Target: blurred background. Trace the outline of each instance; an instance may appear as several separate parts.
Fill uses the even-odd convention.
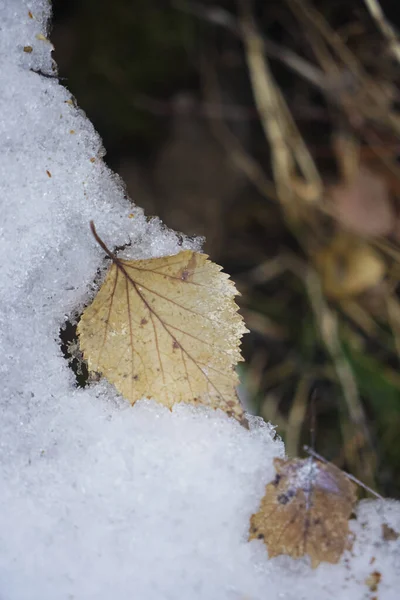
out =
[[[276,424],[290,456],[304,456],[304,443],[386,496],[400,497],[400,169],[398,161],[400,150],[400,47],[396,27],[400,22],[398,2],[367,0],[211,0],[53,0],[54,20],[51,36],[61,79],[94,124],[107,149],[106,162],[123,177],[131,200],[175,230],[206,237],[205,251],[231,275],[242,295],[238,301],[250,332],[243,341],[244,364],[240,365],[241,397],[248,410]]]

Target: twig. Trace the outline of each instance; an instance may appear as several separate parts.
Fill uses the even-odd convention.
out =
[[[351,474],[336,467],[337,468],[342,471],[345,476],[352,481],[362,487],[367,491],[374,496],[379,499],[384,500],[382,496],[370,487],[361,481]],[[313,457],[322,462],[326,464],[331,464],[334,466],[336,466],[314,450],[305,444],[303,447],[304,451]]]

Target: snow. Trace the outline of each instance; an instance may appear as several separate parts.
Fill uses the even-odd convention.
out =
[[[49,6],[46,0],[0,2],[0,178],[1,200],[0,241],[0,361],[1,404],[0,451],[0,600],[122,600],[135,598],[146,600],[278,600],[372,599],[389,600],[396,598],[400,580],[400,539],[382,539],[382,523],[400,531],[400,510],[397,501],[360,503],[358,519],[352,526],[357,536],[353,550],[337,565],[323,564],[313,571],[306,560],[295,561],[282,555],[269,561],[262,541],[247,542],[250,515],[258,508],[266,483],[274,477],[273,456],[283,456],[283,446],[269,426],[254,418],[249,432],[222,413],[180,405],[171,412],[152,401],[141,401],[132,408],[104,381],[79,390],[60,348],[59,329],[69,316],[79,311],[93,294],[93,282],[105,256],[90,234],[89,221],[93,219],[102,238],[111,248],[131,242],[125,257],[144,258],[173,254],[183,248],[200,249],[200,240],[188,240],[164,228],[158,219],[146,220],[142,211],[126,199],[122,182],[102,163],[103,149],[99,138],[84,114],[75,108],[68,91],[52,76],[51,44],[45,39]],[[374,571],[381,574],[376,593],[365,583]]]

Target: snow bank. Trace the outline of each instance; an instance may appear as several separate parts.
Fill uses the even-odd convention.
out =
[[[0,457],[0,598],[4,600],[123,599],[158,600],[304,599],[395,598],[400,582],[400,539],[382,539],[382,522],[400,530],[400,509],[396,502],[360,504],[360,516],[353,526],[358,538],[354,548],[339,565],[323,565],[312,571],[306,561],[280,557],[269,561],[261,541],[247,542],[249,518],[257,508],[267,482],[273,477],[272,458],[284,454],[281,442],[274,440],[273,430],[255,419],[249,432],[220,413],[179,405],[172,413],[153,402],[139,402],[133,409],[119,398],[105,381],[79,391],[60,349],[59,330],[69,314],[80,309],[88,299],[96,272],[102,265],[103,254],[91,236],[88,220],[93,219],[101,236],[111,247],[132,242],[128,255],[138,258],[173,254],[183,248],[198,249],[198,243],[177,237],[157,220],[149,221],[125,199],[122,185],[103,163],[101,141],[84,115],[75,108],[69,94],[54,77],[50,43],[44,38],[49,9],[47,0],[11,0],[0,4],[0,163],[1,214],[0,223],[0,368],[1,388]]]

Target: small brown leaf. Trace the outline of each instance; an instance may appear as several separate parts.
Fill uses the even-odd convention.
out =
[[[378,571],[373,571],[367,578],[365,581],[366,584],[369,588],[371,592],[376,592],[377,590],[382,577],[381,573]]]
[[[234,299],[237,292],[228,275],[221,273],[221,267],[209,261],[206,255],[186,250],[176,255],[146,260],[121,260],[112,254],[98,237],[93,227],[95,237],[113,260],[104,282],[91,305],[85,309],[77,328],[81,348],[90,370],[102,373],[131,404],[144,397],[151,397],[169,407],[178,402],[199,403],[224,410],[242,421],[243,411],[236,393],[238,379],[234,367],[242,359],[239,347],[241,336],[246,330]]]
[[[363,165],[358,171],[353,179],[342,184],[332,187],[330,191],[330,197],[337,212],[337,217],[342,224],[351,231],[363,236],[383,236],[389,234],[392,230],[395,218],[395,211],[390,199],[388,187],[384,178]]]
[[[366,292],[381,283],[385,275],[385,264],[381,256],[367,243],[347,233],[341,233],[337,234],[329,244],[315,255],[314,262],[320,274],[325,293],[330,299],[346,299]]]
[[[385,523],[382,526],[382,538],[386,541],[394,541],[398,539],[400,535],[399,533],[395,531],[395,530]]]
[[[344,550],[349,547],[349,532],[348,521],[356,499],[355,486],[340,470],[333,465],[323,463],[312,458],[287,460],[276,458],[274,462],[277,472],[275,480],[268,484],[258,512],[251,517],[250,539],[263,539],[268,549],[269,556],[273,557],[284,553],[296,559],[306,554],[310,556],[312,567],[315,568],[321,562],[337,563]]]

